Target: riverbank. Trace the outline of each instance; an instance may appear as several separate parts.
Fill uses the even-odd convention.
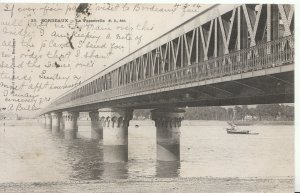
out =
[[[228,126],[228,121],[208,120],[183,120],[181,124],[183,126]],[[237,121],[236,124],[237,125],[245,126],[258,125],[294,125],[294,121],[248,121]],[[142,126],[155,126],[155,124],[153,120],[131,120],[129,124],[132,126],[137,126],[135,125]],[[78,121],[78,125],[83,126],[88,126],[90,125],[90,121],[89,120],[86,120],[82,121]]]
[[[182,121],[182,126],[228,126],[227,121],[208,120],[186,120]],[[294,125],[294,121],[235,121],[235,124],[239,126],[243,126],[260,125]]]
[[[294,121],[236,121],[235,124],[238,125],[246,126],[251,125],[294,125]]]
[[[228,126],[227,121],[209,120],[183,120],[181,125],[184,126]],[[236,125],[246,126],[257,125],[294,125],[294,121],[236,121]],[[37,119],[26,119],[24,120],[12,120],[0,121],[0,127],[4,125],[3,124],[4,122],[6,126],[28,126],[37,125],[38,123]],[[129,125],[149,126],[153,126],[155,125],[153,120],[131,120]],[[82,121],[78,121],[78,125],[83,126],[89,126],[90,124],[90,120],[80,120]]]
[[[179,192],[200,193],[256,193],[260,192],[273,193],[285,193],[294,192],[294,181],[292,178],[274,179],[263,179],[249,178],[249,179],[233,178],[165,178],[143,179],[133,180],[113,180],[89,181],[67,182],[25,183],[10,183],[0,184],[0,192],[6,193],[15,192],[13,193],[24,192],[49,192],[53,193],[76,192],[95,192],[99,193],[106,192],[104,193],[112,192],[114,193],[119,192],[126,193],[145,192],[166,193],[170,192],[175,193]]]

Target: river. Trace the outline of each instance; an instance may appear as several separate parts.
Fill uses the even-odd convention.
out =
[[[156,161],[156,152],[161,148],[156,145],[156,131],[152,121],[131,121],[129,129],[128,161],[117,163],[112,163],[105,161],[105,152],[101,142],[92,141],[90,137],[90,126],[79,123],[78,138],[74,140],[66,140],[60,135],[54,135],[48,130],[37,125],[19,126],[4,126],[0,126],[0,183],[13,182],[40,182],[82,180],[120,179],[169,178],[202,177],[228,178],[282,178],[294,176],[294,125],[257,125],[240,127],[243,129],[249,129],[253,132],[259,133],[259,135],[231,135],[226,133],[226,123],[218,121],[183,121],[181,129],[180,148],[180,161]]]

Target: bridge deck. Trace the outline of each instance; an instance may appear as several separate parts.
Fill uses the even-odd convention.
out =
[[[135,108],[144,107],[143,103],[135,102],[129,99],[134,97],[135,101],[145,100],[143,96],[149,97],[156,93],[156,99],[160,99],[159,94],[167,93],[178,90],[184,93],[189,88],[199,88],[208,85],[214,85],[229,82],[238,82],[239,86],[243,84],[240,80],[246,79],[268,81],[271,86],[273,81],[281,85],[281,91],[277,93],[278,97],[283,94],[287,100],[280,100],[284,102],[293,101],[293,81],[288,78],[293,77],[294,67],[294,26],[293,22],[294,14],[294,9],[292,5],[236,5],[227,7],[214,6],[205,13],[170,32],[172,34],[176,32],[178,36],[162,42],[158,40],[154,43],[157,47],[149,46],[150,50],[136,53],[122,60],[124,64],[109,72],[92,78],[90,82],[77,88],[73,89],[47,107],[43,112],[74,108],[81,108],[102,107],[109,103],[112,106],[127,106],[123,104],[130,101]],[[265,96],[273,93],[273,99],[277,96],[270,90],[264,90]],[[199,17],[206,17],[205,23],[199,21]],[[251,89],[258,90],[254,84]],[[184,104],[181,99],[176,102]],[[243,86],[249,89],[249,84]],[[224,93],[229,92],[223,88]],[[268,77],[273,77],[270,81]],[[214,86],[216,90],[221,90]],[[193,102],[197,104],[197,99]],[[217,102],[215,104],[222,104]]]

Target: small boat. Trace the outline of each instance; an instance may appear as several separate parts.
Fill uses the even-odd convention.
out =
[[[227,134],[243,134],[254,135],[258,135],[258,133],[250,133],[250,131],[248,130],[241,130],[236,128],[237,125],[234,123],[236,115],[236,110],[234,110],[234,114],[231,122],[227,122],[230,126],[230,128],[226,128]]]
[[[231,127],[232,128],[227,128],[226,130],[228,135],[229,134],[250,134],[250,131],[248,130],[242,130],[236,129],[236,125],[234,123],[228,122],[227,122]]]
[[[250,131],[248,130],[240,130],[228,128],[225,130],[227,130],[227,134],[250,134]]]

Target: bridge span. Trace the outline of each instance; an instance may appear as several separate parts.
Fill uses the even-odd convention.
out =
[[[103,139],[104,146],[112,146],[119,147],[128,145],[128,126],[134,109],[145,108],[152,109],[152,117],[157,128],[157,142],[175,146],[180,143],[180,125],[185,113],[180,107],[191,106],[212,106],[269,103],[289,103],[294,102],[294,9],[293,5],[255,5],[238,4],[233,5],[211,5],[206,10],[122,59],[61,96],[54,101],[40,113],[44,125],[55,132],[64,131],[66,138],[76,138],[77,126],[77,120],[79,112],[89,112],[91,123],[92,139]]]

